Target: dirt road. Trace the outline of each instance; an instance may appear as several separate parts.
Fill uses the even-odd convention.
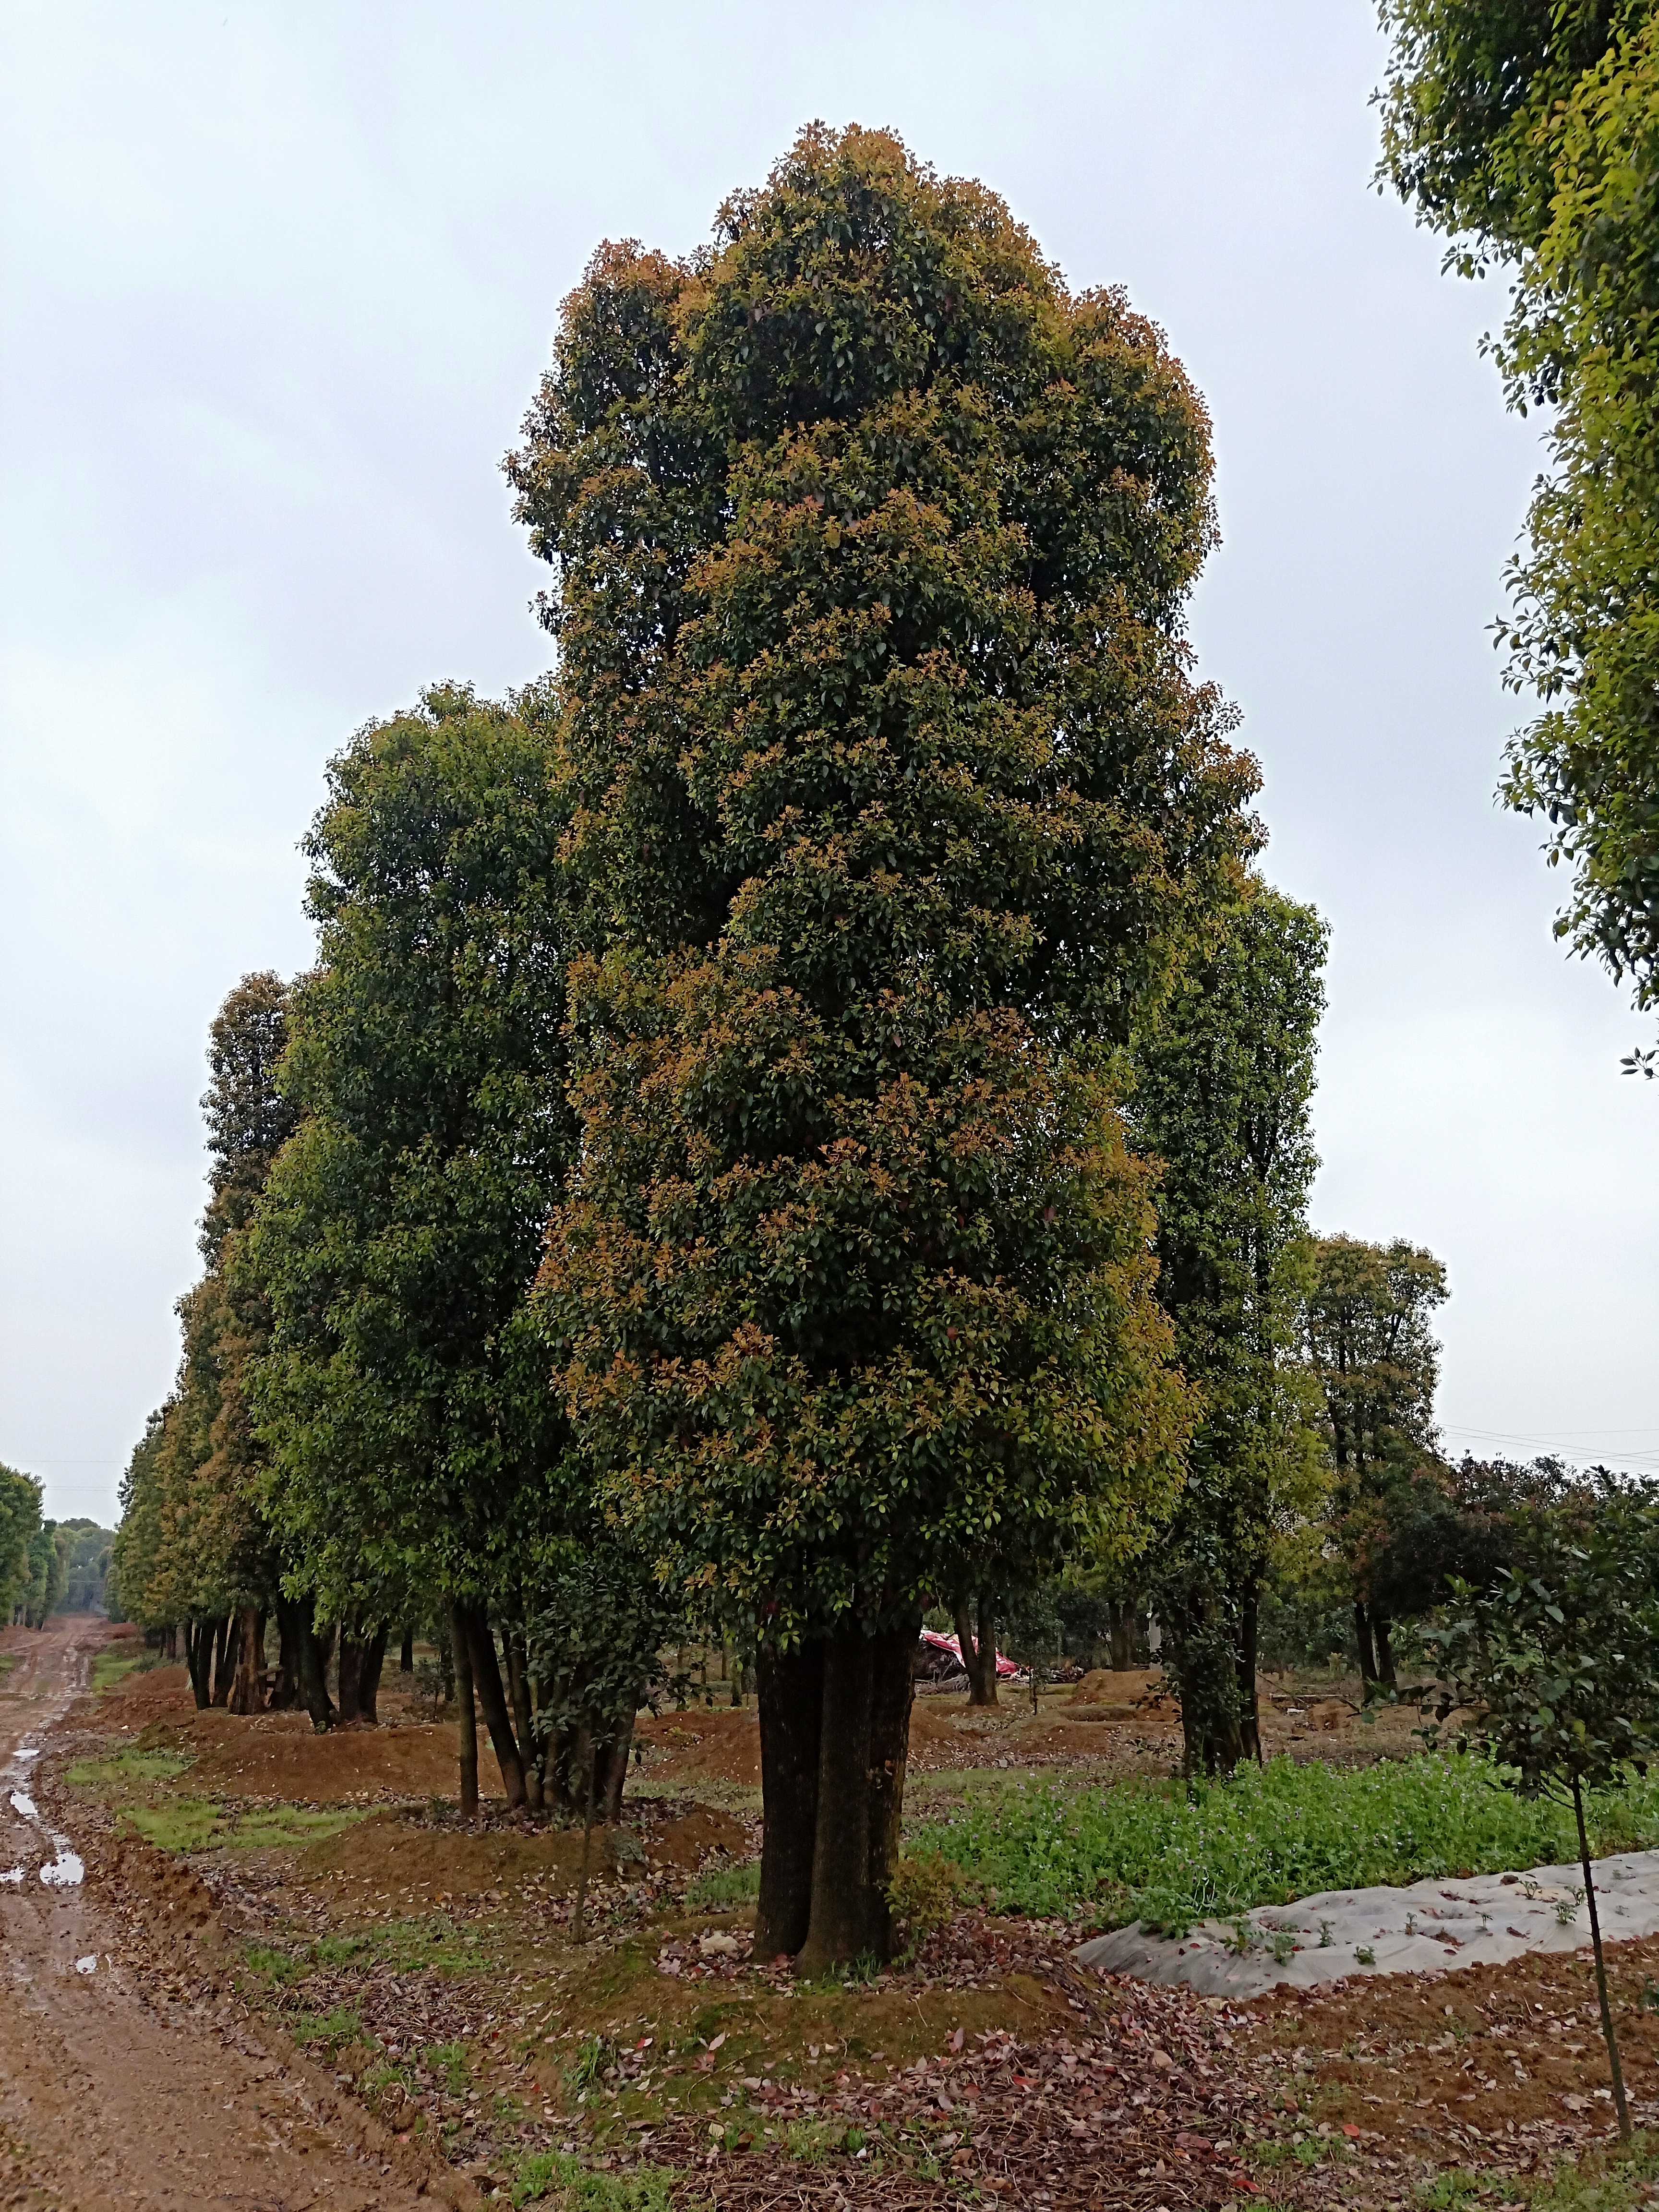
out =
[[[170,2021],[149,2008],[113,1954],[114,1943],[82,1881],[73,1837],[60,1835],[35,1806],[29,1779],[46,1734],[84,1687],[92,1655],[108,1633],[100,1622],[70,1617],[38,1634],[8,1630],[0,1647],[15,1663],[0,1681],[0,2204],[103,2212],[105,2207],[172,2212],[234,2206],[240,2212],[400,2211],[432,2202],[383,2158],[385,2145],[336,2110],[317,2079],[258,2050],[227,2048],[208,2023]]]

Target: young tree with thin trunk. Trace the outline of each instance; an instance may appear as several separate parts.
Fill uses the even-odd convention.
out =
[[[1550,1796],[1571,1808],[1583,1876],[1599,2006],[1620,2136],[1628,2141],[1632,2130],[1605,1962],[1585,1803],[1587,1793],[1618,1788],[1659,1753],[1659,1491],[1602,1476],[1593,1493],[1529,1516],[1517,1524],[1516,1562],[1486,1591],[1456,1582],[1442,1626],[1426,1633],[1441,1676],[1436,1707],[1440,1729],[1458,1715],[1454,1743],[1483,1748],[1527,1796]]]
[[[1213,532],[1206,416],[1159,334],[1114,292],[1073,295],[992,193],[925,170],[890,136],[813,128],[757,189],[727,202],[709,251],[683,264],[629,246],[603,248],[566,309],[554,364],[509,466],[537,550],[556,562],[562,739],[575,808],[571,852],[594,950],[572,986],[582,1141],[573,1191],[550,1231],[543,1307],[580,1435],[606,1472],[606,1498],[669,1584],[684,1579],[721,1627],[756,1645],[766,1820],[757,1945],[812,1971],[888,1947],[887,1889],[902,1805],[912,1658],[924,1598],[1042,1573],[1092,1521],[1130,1545],[1170,1495],[1188,1413],[1152,1293],[1146,1177],[1127,1153],[1107,1066],[1252,848],[1253,768],[1227,744],[1227,710],[1189,678],[1182,607]]]

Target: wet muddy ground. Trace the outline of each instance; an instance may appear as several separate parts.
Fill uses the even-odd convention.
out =
[[[15,1997],[0,2013],[0,2204],[267,2207],[544,2201],[580,2212],[691,2211],[931,2212],[1003,2203],[1024,2212],[1219,2212],[1222,2206],[1520,2205],[1564,2156],[1593,2155],[1611,2126],[1588,1962],[1571,1953],[1449,1975],[1397,1977],[1242,2004],[1079,1973],[1068,1930],[962,1912],[902,1971],[811,1987],[747,1960],[745,1868],[757,1843],[754,1712],[699,1706],[648,1723],[625,1835],[598,1861],[585,1940],[571,1926],[580,1836],[507,1816],[498,1802],[469,1826],[455,1814],[453,1729],[423,1720],[392,1674],[380,1729],[316,1738],[292,1718],[195,1712],[181,1669],[154,1669],[79,1697],[105,1627],[71,1622],[0,1638],[0,1757],[27,1808],[1,1808],[0,1948]],[[1168,1772],[1175,1726],[1152,1682],[1107,1681],[983,1716],[939,1696],[918,1704],[914,1787],[946,1801],[980,1770]],[[1639,2118],[1659,2123],[1659,1939],[1615,1954],[1615,1990]],[[1291,1695],[1273,1730],[1297,1754],[1365,1759],[1387,1747],[1336,1699],[1328,1728]],[[1604,2212],[1649,2201],[1635,2186],[1596,2200]],[[85,1881],[41,1881],[76,1856]]]

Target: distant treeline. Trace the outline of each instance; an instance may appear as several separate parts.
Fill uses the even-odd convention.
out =
[[[40,1628],[55,1611],[115,1613],[109,1578],[113,1534],[88,1518],[75,1517],[56,1522],[43,1517],[41,1486],[36,1479],[0,1464],[0,1622]]]

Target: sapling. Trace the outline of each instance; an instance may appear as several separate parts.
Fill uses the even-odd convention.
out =
[[[1655,1596],[1655,1567],[1659,1557],[1659,1502],[1647,1486],[1622,1486],[1604,1476],[1592,1496],[1539,1513],[1521,1527],[1515,1560],[1488,1591],[1454,1581],[1447,1618],[1428,1639],[1437,1648],[1441,1673],[1431,1739],[1438,1739],[1454,1711],[1462,1714],[1462,1745],[1484,1748],[1510,1775],[1519,1793],[1570,1804],[1575,1819],[1600,2009],[1620,2138],[1629,2140],[1631,2125],[1608,1990],[1584,1805],[1587,1791],[1620,1788],[1659,1751],[1659,1599]]]

